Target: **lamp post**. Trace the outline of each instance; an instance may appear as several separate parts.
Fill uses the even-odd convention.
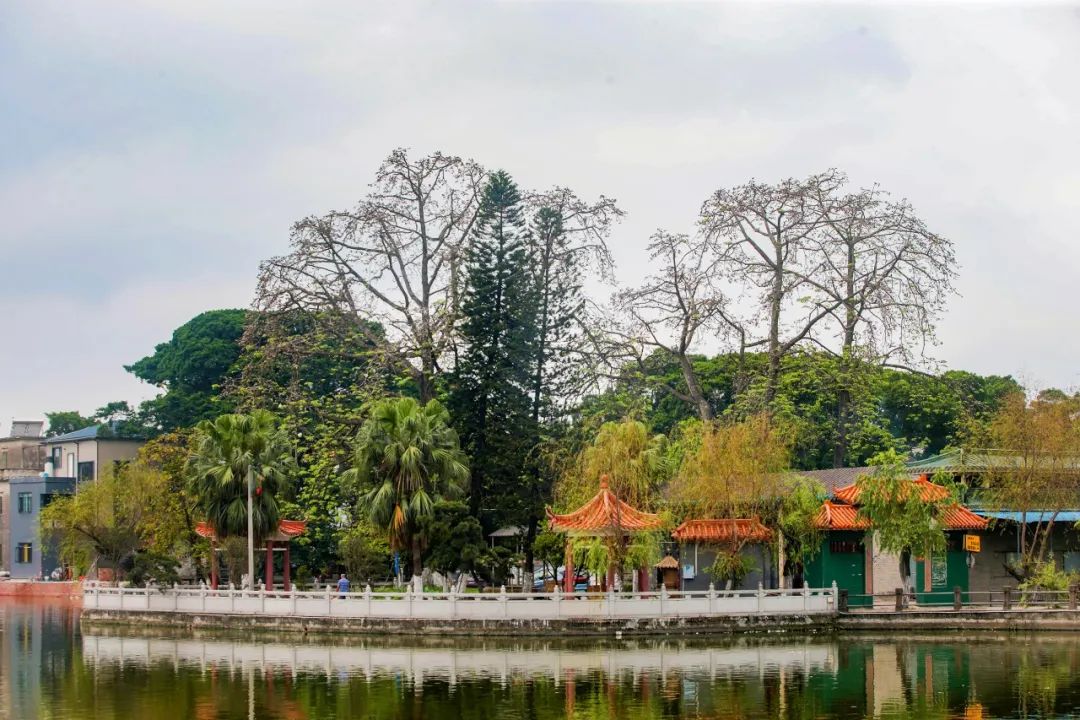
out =
[[[247,474],[247,552],[248,556],[247,560],[248,574],[247,586],[249,590],[254,588],[254,548],[253,525],[253,471],[249,468]]]

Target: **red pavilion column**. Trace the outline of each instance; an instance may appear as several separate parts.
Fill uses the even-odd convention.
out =
[[[574,579],[573,556],[573,549],[571,536],[567,536],[566,541],[565,556],[564,563],[565,567],[564,572],[564,591],[569,594],[574,593]]]
[[[290,566],[291,564],[290,553],[291,541],[285,543],[284,552],[283,583],[283,589],[288,593],[291,589],[291,570]]]
[[[267,540],[266,547],[265,576],[265,587],[268,591],[273,589],[273,540]]]

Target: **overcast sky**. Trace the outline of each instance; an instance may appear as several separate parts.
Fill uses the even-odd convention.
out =
[[[643,249],[653,228],[691,231],[701,200],[718,187],[842,168],[858,185],[876,182],[911,201],[932,229],[954,241],[960,263],[959,291],[940,327],[937,355],[952,368],[1013,375],[1034,386],[1080,385],[1078,299],[1080,278],[1080,10],[1075,6],[820,6],[535,2],[272,2],[268,0],[8,0],[0,5],[0,302],[4,328],[0,360],[0,426],[56,409],[90,411],[114,399],[142,400],[154,392],[122,370],[202,309],[249,305],[259,260],[285,251],[292,220],[354,204],[385,154],[397,146],[471,156],[486,166],[507,168],[525,188],[566,184],[585,196],[614,195],[628,214],[611,239],[620,277],[631,282],[646,271]]]

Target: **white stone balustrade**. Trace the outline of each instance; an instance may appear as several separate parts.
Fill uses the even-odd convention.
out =
[[[683,592],[656,591],[629,593],[618,592],[596,593],[507,593],[505,589],[493,594],[430,592],[373,592],[370,588],[343,594],[329,588],[319,592],[228,589],[211,590],[204,587],[148,588],[119,588],[89,584],[84,588],[83,607],[87,610],[270,616],[274,617],[353,618],[454,621],[597,619],[618,620],[778,615],[831,615],[837,610],[837,588],[718,590]]]

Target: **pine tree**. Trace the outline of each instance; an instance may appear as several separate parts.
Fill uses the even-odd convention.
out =
[[[463,345],[456,373],[451,405],[464,445],[471,458],[470,512],[487,527],[525,521],[529,499],[522,486],[524,468],[530,448],[536,437],[530,400],[536,348],[537,288],[532,271],[527,230],[519,190],[506,171],[493,172],[485,189],[473,238],[466,255],[459,335]]]

